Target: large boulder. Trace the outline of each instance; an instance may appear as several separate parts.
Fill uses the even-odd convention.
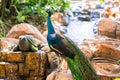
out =
[[[116,39],[109,38],[105,36],[94,36],[96,37],[87,38],[79,45],[80,49],[86,54],[89,59],[90,59],[94,57],[94,56],[97,57],[101,57],[114,59],[119,60],[120,58],[119,53],[120,55],[120,40]],[[90,58],[89,57],[90,55]]]
[[[100,80],[115,80],[115,78],[120,77],[120,66],[118,64],[110,63],[106,63],[103,61],[104,62],[99,63],[101,62],[92,62],[92,63],[96,70],[98,75],[100,76]]]
[[[25,35],[32,35],[36,38],[43,42],[44,43],[46,43],[46,39],[40,32],[37,28],[29,24],[25,23],[20,23],[22,24],[18,24],[12,27],[12,29],[7,33],[6,37],[9,38],[13,38],[17,39],[20,37],[18,36]]]
[[[105,18],[104,18],[100,20],[98,24],[98,34],[101,35],[107,36],[111,38],[113,38],[120,39],[119,35],[120,37],[120,26],[117,22],[112,20],[113,19]]]
[[[100,80],[113,80],[118,77],[120,77],[120,68],[119,64],[120,56],[120,40],[116,39],[109,38],[105,36],[97,36],[93,37],[87,38],[79,45],[80,48],[88,58],[88,60],[89,58],[94,67],[97,73],[100,77]]]

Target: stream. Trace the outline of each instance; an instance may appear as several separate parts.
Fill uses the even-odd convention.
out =
[[[85,21],[81,22],[83,21],[73,20],[75,21],[70,21],[69,25],[67,27],[67,32],[64,34],[73,40],[75,42],[80,43],[86,38],[91,37],[95,35],[93,31],[94,26],[95,22],[96,21],[91,21],[89,22]]]

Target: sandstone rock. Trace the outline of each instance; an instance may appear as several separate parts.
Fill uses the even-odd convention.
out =
[[[8,52],[3,52],[5,51],[1,52],[0,53],[0,61],[7,61],[7,56]]]
[[[10,62],[24,62],[24,54],[23,54],[20,52],[11,52],[7,54],[7,60],[5,61]]]
[[[54,71],[49,75],[48,75],[46,80],[73,80],[73,78],[71,72],[69,71],[63,70],[65,71],[58,72]]]
[[[47,55],[43,52],[44,53],[41,52],[40,58],[42,62],[40,62],[40,67],[39,65],[40,69],[39,74],[41,77],[45,77],[49,66],[48,61]]]
[[[47,74],[51,73],[51,71],[56,70],[58,68],[58,64],[57,59],[58,58],[56,54],[54,53],[56,52],[51,52],[47,53],[49,64],[49,70],[48,68]]]
[[[40,51],[36,52],[0,52],[0,61],[3,61],[1,62],[0,63],[0,79],[3,78],[10,80],[23,80],[23,77],[25,80],[29,79],[28,80],[34,79],[33,80],[35,79],[40,80],[45,80],[47,72],[48,67],[49,67],[47,55],[44,51]]]
[[[58,22],[59,23],[63,26],[64,26],[68,25],[67,16],[66,19],[63,13],[61,13],[55,12],[51,17],[52,20]]]
[[[115,35],[116,39],[120,39],[120,24],[118,23],[117,22],[116,31],[116,37]]]
[[[115,49],[115,48],[105,44],[100,44],[102,45],[99,45],[97,50],[95,52],[95,56],[97,57],[101,57],[113,59],[118,60],[120,59],[120,50]]]
[[[2,51],[4,52],[0,52],[0,60],[2,61],[11,62],[15,63],[13,62],[24,62],[24,54],[23,54],[20,52],[6,52]]]
[[[96,70],[98,75],[100,76],[100,80],[115,80],[115,78],[120,77],[120,69],[115,72],[117,73],[113,72],[113,71],[119,68],[119,65],[111,63],[103,63],[105,62],[97,63],[94,62],[92,63]]]
[[[86,38],[79,46],[81,49],[87,56],[89,58],[90,55],[92,57],[90,58],[91,62],[92,63],[94,67],[97,72],[97,73],[100,77],[100,80],[113,80],[118,77],[120,77],[120,69],[118,61],[120,58],[120,47],[119,49],[120,45],[120,40],[116,39],[109,38],[105,36],[94,36],[96,37]],[[91,52],[91,55],[90,54]]]
[[[40,58],[40,54],[38,53],[30,53],[30,52],[26,55],[26,59],[25,62],[26,60],[25,64],[26,62],[26,67],[31,70],[39,69],[39,67],[40,63],[39,65]]]
[[[119,51],[120,53],[120,47],[119,49],[120,45],[120,40],[116,39],[109,38],[104,36],[96,36],[94,37],[88,38],[82,42],[79,46],[84,53],[86,54],[89,59],[93,57],[93,56],[100,57],[109,58],[116,59],[120,59],[119,53],[120,55]]]
[[[43,38],[43,36],[36,27],[33,26],[29,24],[25,23],[20,23],[22,24],[18,24],[12,27],[12,29],[7,33],[6,37],[9,38],[14,38],[18,39],[20,37],[18,36],[25,35],[32,35],[39,40],[45,43],[46,43],[46,40],[44,36]]]
[[[6,72],[6,76],[9,76],[17,73],[18,69],[18,65],[16,64],[11,64],[7,63],[9,64],[5,64],[5,69],[7,73]]]
[[[98,24],[98,34],[101,35],[107,36],[111,38],[113,38],[120,39],[119,35],[120,37],[120,25],[118,24],[114,21],[110,19],[106,18],[103,19],[101,19]]]
[[[5,63],[4,62],[0,62],[0,76],[1,78],[5,78],[6,77],[5,68],[5,64],[4,66]]]
[[[43,43],[43,45],[41,44],[43,47],[42,46],[41,50],[46,52],[50,52],[51,50],[48,45],[44,45]]]
[[[27,69],[24,63],[20,63],[18,64],[19,68],[18,74],[21,76],[28,76],[30,72],[28,68]]]
[[[18,43],[18,39],[8,38],[0,38],[0,51],[10,51],[14,45]]]
[[[50,63],[56,58],[57,58],[55,52],[49,52],[48,54],[47,52],[48,60]]]
[[[41,34],[45,37],[47,37],[48,30],[47,32],[47,30],[45,31]]]
[[[42,33],[47,30],[47,23],[44,23],[43,27],[42,25],[38,25],[37,27],[40,32]]]
[[[82,45],[81,50],[84,54],[85,52],[85,54],[89,60],[93,57],[94,54],[90,48],[86,46],[85,48],[85,46],[83,47]]]

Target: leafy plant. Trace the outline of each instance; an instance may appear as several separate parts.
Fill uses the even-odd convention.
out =
[[[0,21],[0,38],[5,37],[5,35],[6,31],[4,25],[5,27],[5,23],[1,20]]]
[[[17,22],[19,23],[24,22],[24,21],[26,18],[27,17],[23,15],[22,12],[19,12],[17,18]]]
[[[120,80],[120,78],[116,78],[115,80]]]

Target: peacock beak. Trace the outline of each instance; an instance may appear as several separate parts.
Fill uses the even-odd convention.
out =
[[[46,9],[46,12],[49,13],[50,13],[50,9]]]

